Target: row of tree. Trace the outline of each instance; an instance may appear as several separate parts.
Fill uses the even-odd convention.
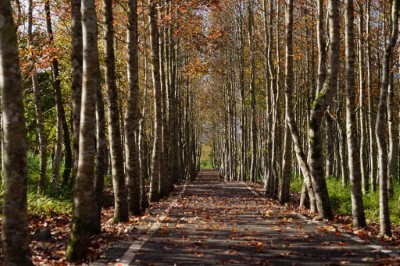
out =
[[[395,45],[397,41],[399,1],[368,0],[364,1],[312,0],[249,0],[235,1],[227,1],[218,9],[210,12],[210,28],[220,33],[220,47],[210,53],[210,85],[219,89],[210,91],[219,103],[218,112],[211,114],[210,126],[216,130],[212,137],[213,155],[222,175],[228,180],[264,181],[266,196],[278,198],[282,204],[289,200],[290,181],[293,174],[301,175],[304,179],[300,205],[308,207],[323,218],[332,219],[333,215],[325,179],[331,176],[342,179],[343,186],[350,182],[353,223],[354,227],[364,227],[366,223],[363,204],[363,193],[379,191],[380,226],[382,235],[391,236],[388,199],[393,196],[394,181],[399,178],[399,107],[396,103],[399,96]]]
[[[201,150],[197,99],[199,95],[200,78],[196,69],[201,67],[201,63],[191,64],[197,56],[197,43],[190,43],[187,32],[200,41],[200,10],[207,8],[207,1],[102,0],[40,1],[23,1],[0,0],[0,84],[2,95],[4,206],[3,213],[3,245],[6,265],[31,265],[29,250],[27,199],[27,153],[39,154],[40,168],[38,187],[39,195],[49,190],[56,194],[60,186],[74,186],[72,223],[67,254],[68,261],[77,262],[87,257],[90,236],[101,232],[101,211],[105,176],[109,168],[112,179],[115,205],[114,219],[117,223],[129,221],[129,214],[136,215],[142,214],[151,202],[157,201],[172,192],[174,182],[193,179],[199,171]],[[49,178],[47,163],[51,157],[52,173]],[[62,182],[59,177],[60,167],[64,166]],[[146,183],[150,183],[149,194],[146,188]]]

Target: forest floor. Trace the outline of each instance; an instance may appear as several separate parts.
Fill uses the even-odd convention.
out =
[[[150,208],[149,213],[138,220],[128,237],[114,244],[93,263],[93,265],[113,264],[118,265],[223,265],[227,264],[242,265],[400,265],[398,242],[394,240],[380,240],[369,235],[367,230],[352,231],[350,225],[330,223],[299,214],[289,205],[283,206],[272,200],[261,196],[261,187],[256,185],[249,187],[245,184],[237,182],[229,183],[219,180],[217,172],[203,171],[196,180],[182,186],[169,198]]]

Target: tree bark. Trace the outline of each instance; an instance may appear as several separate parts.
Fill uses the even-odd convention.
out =
[[[160,197],[160,176],[162,145],[162,103],[160,70],[159,49],[159,42],[158,44],[159,36],[158,27],[157,4],[156,0],[148,0],[149,7],[150,33],[151,53],[152,73],[154,97],[154,138],[152,158],[152,170],[150,190],[150,201],[152,202],[157,201]]]
[[[368,122],[369,144],[369,161],[370,167],[369,167],[371,191],[375,193],[377,185],[376,178],[376,170],[377,166],[376,159],[375,139],[373,127],[373,115],[374,99],[372,95],[372,86],[373,88],[372,79],[372,59],[371,44],[372,38],[370,30],[371,26],[371,0],[368,0],[367,5],[367,27],[366,31],[368,39],[367,42],[367,69],[368,91]]]
[[[359,53],[359,89],[359,104],[360,108],[359,112],[360,136],[360,161],[361,173],[362,191],[364,195],[367,192],[368,188],[368,180],[366,171],[366,151],[367,145],[366,132],[365,109],[365,77],[364,42],[364,8],[363,3],[359,2],[358,5],[359,15],[358,13],[359,19],[358,31],[359,33],[358,47]]]
[[[285,203],[289,201],[290,187],[290,183],[292,167],[292,147],[291,138],[288,120],[289,112],[291,112],[292,103],[291,102],[292,98],[293,82],[293,0],[287,0],[286,3],[285,17],[286,25],[286,57],[285,70],[286,74],[285,79],[285,114],[286,118],[285,127],[284,150],[282,172],[282,183],[280,188],[279,199],[280,203]]]
[[[97,28],[97,22],[95,5],[93,0],[82,0],[82,7],[83,57],[82,107],[81,112],[79,156],[78,170],[75,185],[73,218],[66,257],[68,261],[76,262],[82,259],[86,258],[88,251],[89,239],[92,234],[96,233],[97,228],[94,225],[95,221],[96,201],[94,186],[94,168],[95,150],[96,114],[95,105],[96,97],[100,76],[98,65]]]
[[[114,193],[114,202],[115,206],[114,213],[114,220],[118,222],[125,222],[129,220],[127,196],[125,180],[123,151],[121,138],[120,113],[118,103],[118,94],[115,76],[115,69],[114,38],[113,15],[112,0],[104,0],[104,23],[105,27],[104,38],[104,44],[105,54],[104,58],[105,64],[105,72],[107,92],[108,108],[108,130],[110,147],[111,163],[111,169]]]
[[[142,191],[141,182],[144,182],[144,174],[141,179],[141,171],[145,171],[144,167],[141,167],[139,159],[139,108],[138,104],[139,100],[138,61],[138,25],[137,4],[137,0],[129,0],[128,5],[128,31],[127,35],[128,43],[128,71],[128,101],[125,116],[125,126],[124,130],[125,138],[126,173],[128,181],[128,195],[129,209],[132,214],[137,215],[144,211],[141,207],[141,193],[145,195],[146,191]],[[145,54],[147,48],[145,45]],[[147,71],[146,67],[144,71]]]
[[[32,265],[29,249],[28,221],[27,204],[27,182],[28,178],[27,167],[27,154],[26,132],[23,103],[21,71],[19,65],[17,37],[16,34],[16,26],[13,21],[11,1],[4,0],[0,0],[0,86],[2,107],[3,131],[3,171],[4,187],[3,202],[2,235],[4,258],[4,265]]]
[[[71,0],[72,17],[71,22],[71,44],[72,48],[71,53],[71,94],[72,108],[71,123],[73,138],[73,167],[72,174],[73,180],[75,180],[78,168],[79,156],[79,140],[80,118],[81,107],[82,89],[82,72],[83,64],[82,30],[81,11],[80,13],[81,5],[81,0]]]
[[[340,59],[339,54],[340,42],[339,19],[339,8],[340,4],[338,0],[330,0],[328,3],[329,29],[330,44],[329,49],[329,63],[328,76],[324,83],[322,90],[318,94],[313,104],[309,124],[309,133],[308,133],[310,148],[310,167],[314,191],[315,193],[318,213],[321,217],[329,219],[333,218],[331,207],[324,174],[322,155],[322,146],[321,124],[324,113],[335,95],[338,76]]]
[[[104,179],[107,172],[107,158],[108,160],[106,141],[105,122],[105,118],[104,101],[100,81],[99,79],[97,86],[96,95],[96,104],[95,102],[96,110],[96,155],[95,178],[94,184],[96,196],[96,219],[94,225],[99,233],[101,230],[101,211],[103,204]],[[100,67],[101,66],[97,65],[98,71],[100,74]]]
[[[385,118],[387,107],[388,88],[390,79],[390,70],[393,52],[395,46],[398,38],[398,15],[400,0],[391,0],[391,35],[386,45],[383,61],[382,80],[376,124],[375,132],[377,140],[378,148],[379,189],[380,203],[380,233],[390,237],[392,233],[391,231],[389,211],[388,188],[388,166],[387,143],[385,137]]]
[[[346,126],[348,153],[348,161],[350,178],[353,226],[356,227],[366,227],[361,187],[362,176],[361,175],[360,158],[356,120],[356,113],[355,92],[356,94],[354,73],[355,63],[354,32],[354,5],[353,0],[346,0],[345,3],[346,6],[345,11],[345,50],[346,56],[345,75],[346,97]]]
[[[249,0],[248,7],[249,30],[248,32],[249,38],[250,60],[250,91],[251,99],[250,103],[251,113],[251,140],[252,145],[250,177],[250,182],[255,182],[257,178],[257,135],[256,112],[255,77],[255,71],[254,38],[254,24],[253,5],[252,0]]]

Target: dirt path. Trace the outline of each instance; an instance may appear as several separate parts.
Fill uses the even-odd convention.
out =
[[[144,221],[138,222],[135,232],[131,239],[119,243],[106,254],[96,265],[108,262],[113,259],[118,258],[116,265],[223,265],[227,264],[242,265],[369,265],[384,264],[382,259],[390,257],[378,247],[372,248],[369,242],[339,232],[330,226],[315,223],[287,210],[283,207],[274,204],[269,200],[259,196],[242,183],[225,183],[218,179],[218,175],[214,172],[202,172],[196,181],[189,183],[176,195],[152,208]]]

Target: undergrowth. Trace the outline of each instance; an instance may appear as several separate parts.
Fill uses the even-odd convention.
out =
[[[348,183],[344,188],[342,185],[341,180],[334,177],[331,177],[326,179],[330,200],[333,211],[339,214],[351,215],[351,197],[350,186]],[[366,218],[368,220],[377,222],[379,218],[379,192],[368,192],[363,196],[363,200]],[[399,200],[400,192],[399,181],[395,181],[394,188],[395,188],[394,195],[389,201],[390,207],[390,218],[392,223],[396,225],[400,225],[400,213]],[[291,181],[291,190],[297,193],[301,193],[301,189],[303,180],[297,177],[293,177]]]

